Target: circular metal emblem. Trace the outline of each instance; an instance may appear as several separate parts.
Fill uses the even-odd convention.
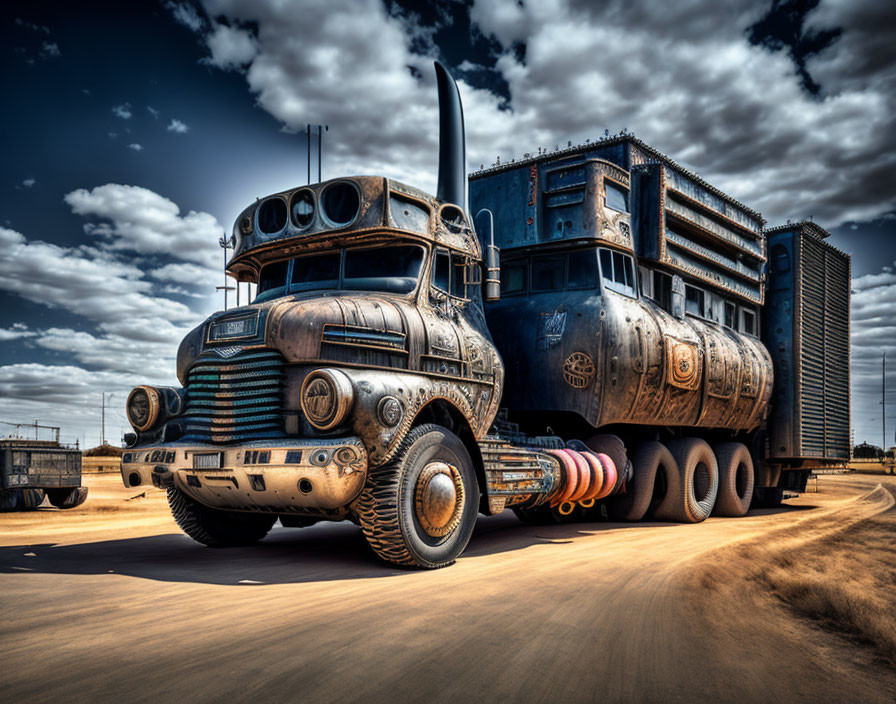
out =
[[[432,537],[443,537],[455,530],[460,523],[465,503],[465,494],[462,480],[457,469],[451,465],[437,460],[426,465],[417,479],[415,491],[415,510],[417,518],[424,531]]]
[[[563,375],[566,382],[572,387],[576,389],[586,389],[591,383],[595,374],[595,367],[592,358],[587,354],[583,352],[573,352],[565,361],[563,365]]]
[[[378,404],[378,414],[382,422],[389,427],[394,427],[400,420],[402,416],[402,407],[400,402],[394,396],[384,396]]]

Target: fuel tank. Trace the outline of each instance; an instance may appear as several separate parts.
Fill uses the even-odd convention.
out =
[[[506,364],[506,379],[502,405],[513,411],[538,412],[565,411],[577,413],[594,427],[615,424],[661,425],[742,430],[753,430],[764,419],[773,384],[771,357],[759,339],[690,315],[678,320],[652,301],[628,296],[608,289],[534,294],[523,297],[509,297],[490,305],[486,315],[496,344]]]

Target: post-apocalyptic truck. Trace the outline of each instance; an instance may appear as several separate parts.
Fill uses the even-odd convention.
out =
[[[53,439],[44,440],[26,438],[16,435],[0,439],[0,511],[36,510],[46,497],[52,506],[62,509],[75,508],[87,500],[88,488],[81,486],[81,454],[79,449],[61,444],[59,440],[59,427],[40,426],[36,423],[32,426],[37,434],[39,429],[54,431]]]
[[[839,444],[805,444],[799,420],[808,377],[794,378],[793,359],[801,353],[805,318],[793,315],[801,300],[796,242],[815,248],[799,227],[780,234],[791,243],[791,275],[780,287],[792,334],[771,352],[760,340],[766,261],[763,219],[633,138],[614,140],[483,172],[473,177],[472,210],[467,207],[463,119],[458,89],[444,67],[436,65],[441,118],[437,197],[384,177],[339,178],[266,196],[242,212],[234,225],[230,277],[257,285],[254,302],[212,316],[183,339],[176,358],[180,388],[135,387],[125,406],[134,431],[121,462],[126,486],[149,484],[165,488],[174,517],[186,534],[209,546],[243,545],[263,538],[278,520],[285,527],[303,527],[321,520],[354,520],[378,556],[395,564],[432,568],[449,564],[465,549],[479,512],[490,515],[512,508],[524,521],[561,521],[603,517],[698,522],[711,513],[743,516],[758,488],[779,490],[781,470],[800,472],[839,453]],[[772,449],[766,429],[769,401],[775,391],[773,367],[782,364],[791,371],[781,407],[790,416],[790,441]],[[848,426],[847,412],[829,422]]]

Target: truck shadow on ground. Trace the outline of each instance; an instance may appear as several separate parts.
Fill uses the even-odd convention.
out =
[[[341,580],[409,576],[417,571],[396,568],[380,561],[368,547],[359,527],[347,522],[335,524],[321,524],[305,529],[274,529],[268,537],[254,546],[219,549],[207,548],[178,533],[67,545],[48,543],[0,547],[0,574],[16,574],[123,575],[158,581],[221,585],[292,584]],[[535,545],[570,543],[576,537],[616,530],[635,531],[645,528],[674,525],[652,522],[632,523],[590,522],[537,526],[523,525],[510,511],[500,516],[480,519],[469,545],[461,559],[519,550]],[[804,506],[751,512],[755,515],[801,510]]]

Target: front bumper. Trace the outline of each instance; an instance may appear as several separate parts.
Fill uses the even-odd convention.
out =
[[[230,446],[169,443],[135,449],[125,453],[120,468],[125,487],[145,485],[175,486],[194,499],[210,507],[243,511],[306,514],[310,511],[332,511],[344,508],[360,494],[367,476],[367,452],[357,437],[347,438],[258,442]]]

